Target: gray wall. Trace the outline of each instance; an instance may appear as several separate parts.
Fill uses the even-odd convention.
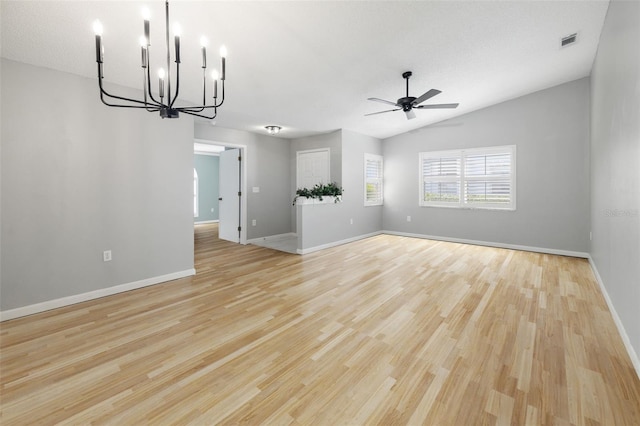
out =
[[[640,354],[640,322],[639,318],[640,296],[640,97],[640,57],[638,48],[640,37],[640,2],[624,2],[615,0],[610,3],[591,77],[592,102],[591,147],[591,227],[593,234],[590,251],[594,263],[636,353]]]
[[[375,138],[363,135],[351,131],[343,130],[329,135],[340,137],[341,153],[342,186],[344,190],[342,202],[336,204],[304,205],[296,206],[298,219],[303,218],[299,237],[298,248],[303,250],[339,241],[373,233],[380,232],[382,228],[382,206],[364,206],[364,154],[368,153],[381,155],[382,151],[381,141]]]
[[[194,154],[194,167],[198,174],[198,192],[199,198],[198,209],[199,217],[194,218],[194,222],[199,222],[215,220],[219,219],[219,160],[219,156],[209,155]]]
[[[383,145],[385,168],[385,204],[383,212],[383,229],[392,231],[568,251],[587,252],[589,240],[589,78],[584,78],[483,109],[437,124],[384,140]],[[506,145],[517,145],[517,211],[474,210],[426,207],[419,207],[418,152]]]
[[[2,178],[1,262],[2,272],[0,309],[6,310],[172,273],[190,270],[193,266],[193,222],[192,201],[193,119],[167,120],[146,112],[109,108],[100,103],[95,80],[1,59]],[[102,251],[112,249],[113,261],[106,263],[102,259]]]
[[[291,200],[290,191],[289,140],[270,136],[257,134],[239,130],[215,127],[207,123],[196,122],[195,127],[195,138],[213,142],[243,145],[247,147],[246,163],[247,171],[247,239],[251,239],[291,232]],[[252,187],[260,187],[260,193],[252,193]],[[256,226],[251,225],[253,219],[256,219]]]

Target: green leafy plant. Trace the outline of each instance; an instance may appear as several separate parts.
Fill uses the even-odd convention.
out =
[[[296,205],[296,200],[300,197],[315,199],[322,201],[324,196],[331,196],[335,197],[335,201],[336,203],[341,201],[341,197],[344,189],[340,187],[334,182],[327,184],[316,184],[312,189],[306,188],[297,189],[296,194],[293,201],[293,205]]]

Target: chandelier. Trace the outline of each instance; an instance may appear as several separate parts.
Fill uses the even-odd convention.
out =
[[[162,118],[179,118],[179,112],[208,119],[216,118],[217,110],[224,102],[224,95],[226,47],[222,46],[220,50],[221,62],[221,74],[214,69],[211,74],[212,82],[212,102],[207,106],[206,93],[206,75],[207,67],[206,38],[201,39],[203,87],[202,104],[198,106],[175,106],[179,94],[180,84],[180,36],[178,27],[174,28],[175,84],[175,91],[172,92],[171,79],[171,61],[169,27],[169,1],[165,0],[166,22],[166,74],[164,67],[158,70],[158,85],[157,98],[152,92],[150,64],[150,32],[149,17],[144,15],[144,35],[140,38],[141,50],[141,66],[143,74],[143,99],[133,99],[111,94],[103,88],[103,62],[104,48],[102,44],[102,24],[98,21],[94,22],[95,41],[96,47],[96,60],[98,68],[98,81],[101,101],[106,105],[111,107],[134,108],[143,108],[150,112],[158,112]],[[218,80],[221,80],[221,98],[218,100]]]

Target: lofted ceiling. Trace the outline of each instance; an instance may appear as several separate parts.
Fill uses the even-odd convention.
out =
[[[291,138],[323,133],[343,128],[382,139],[536,91],[590,75],[609,1],[242,1],[198,1],[176,0],[171,2],[171,22],[179,22],[182,28],[181,100],[197,102],[201,99],[200,36],[209,38],[208,63],[219,67],[217,48],[224,43],[228,49],[226,90],[227,98],[214,125],[266,134],[265,125],[283,126],[280,137]],[[1,56],[6,58],[96,79],[95,49],[92,22],[99,18],[104,27],[105,82],[139,88],[141,79],[139,38],[143,32],[141,9],[146,5],[151,11],[152,64],[156,69],[164,58],[164,2],[160,0],[136,1],[1,1]],[[365,114],[388,109],[384,105],[366,100],[370,96],[394,101],[406,94],[402,72],[411,70],[410,95],[417,97],[433,87],[443,92],[425,103],[461,103],[456,110],[417,110],[417,118],[409,121],[401,111],[365,117]],[[561,49],[561,37],[578,32],[577,43]]]

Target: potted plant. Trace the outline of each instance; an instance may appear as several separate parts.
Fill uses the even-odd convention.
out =
[[[334,182],[327,184],[316,184],[312,189],[306,188],[297,189],[296,194],[293,201],[293,205],[296,205],[296,200],[300,197],[304,197],[308,199],[316,199],[323,202],[323,197],[335,197],[333,202],[337,203],[341,201],[341,196],[343,192],[343,188],[340,187]]]

